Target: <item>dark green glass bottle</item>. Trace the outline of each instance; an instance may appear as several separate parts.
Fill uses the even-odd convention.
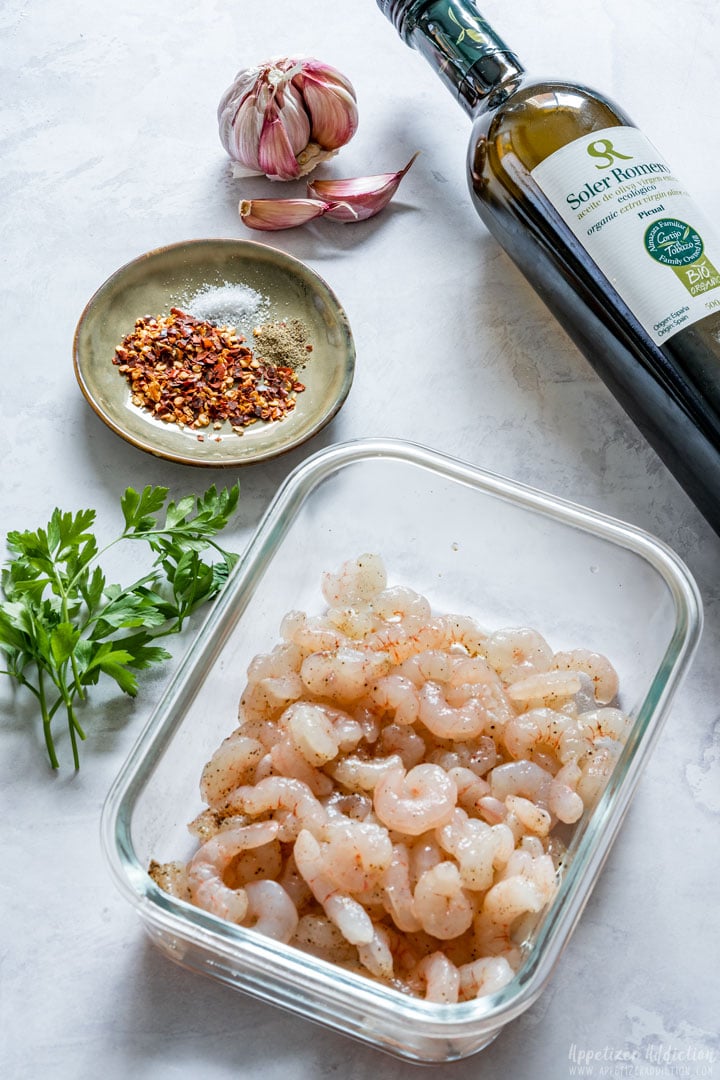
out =
[[[667,163],[620,108],[599,93],[574,82],[532,79],[470,0],[376,0],[405,42],[421,52],[473,120],[468,159],[469,188],[479,215],[557,318],[718,533],[720,529],[720,241]]]

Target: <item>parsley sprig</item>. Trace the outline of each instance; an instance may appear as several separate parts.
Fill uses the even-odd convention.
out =
[[[220,591],[238,557],[222,549],[213,538],[226,525],[238,502],[239,485],[217,491],[213,484],[201,497],[189,496],[168,504],[168,488],[147,486],[140,493],[128,487],[120,500],[125,525],[122,533],[100,551],[92,529],[97,514],[89,508],[74,514],[55,509],[45,529],[8,533],[7,543],[11,556],[0,577],[4,602],[0,602],[0,651],[6,659],[5,673],[37,698],[49,760],[54,769],[59,767],[52,727],[58,713],[66,715],[75,769],[79,768],[78,740],[86,739],[77,712],[89,689],[104,675],[115,681],[122,691],[134,697],[138,688],[136,672],[171,656],[156,640],[181,630],[188,616]],[[155,557],[148,572],[128,587],[108,583],[98,560],[108,549],[123,541],[146,541]]]

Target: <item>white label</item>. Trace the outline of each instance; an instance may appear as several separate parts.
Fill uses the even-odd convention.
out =
[[[683,185],[648,140],[637,128],[617,126],[591,133],[558,150],[531,171],[535,181],[656,344],[660,344],[675,333],[720,308],[720,243]]]

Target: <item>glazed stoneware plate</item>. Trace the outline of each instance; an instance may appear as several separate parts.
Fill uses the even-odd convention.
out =
[[[239,466],[272,458],[310,439],[336,414],[349,392],[354,372],[355,348],[347,316],[331,289],[312,269],[290,255],[261,243],[234,239],[209,239],[184,242],[151,251],[120,268],[93,295],[79,320],[74,339],[74,367],[80,388],[97,415],[115,432],[141,450],[172,461],[206,467]],[[173,306],[192,310],[192,299],[207,289],[247,286],[265,298],[255,322],[299,319],[307,326],[307,338],[313,347],[306,364],[296,374],[306,389],[297,395],[296,408],[280,421],[251,423],[240,436],[225,423],[221,429],[206,428],[201,432],[160,421],[132,402],[129,384],[112,361],[116,347],[133,329],[136,319],[148,315],[166,315]],[[237,326],[253,348],[252,325]]]

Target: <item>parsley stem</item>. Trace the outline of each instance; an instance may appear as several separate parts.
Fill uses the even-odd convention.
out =
[[[50,726],[52,716],[48,712],[44,685],[43,672],[41,666],[38,670],[38,694],[40,705],[45,742],[52,769],[59,769],[59,762],[56,754]]]

